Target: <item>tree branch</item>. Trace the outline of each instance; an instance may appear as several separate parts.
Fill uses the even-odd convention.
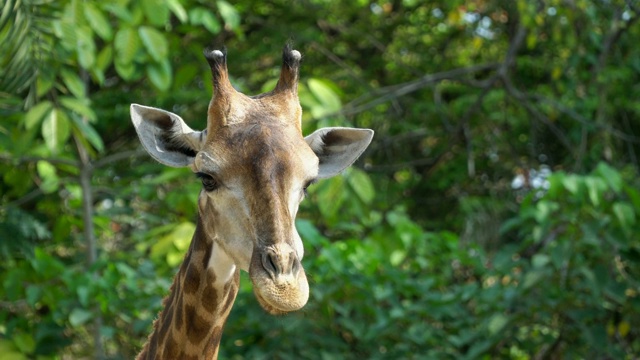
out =
[[[345,105],[339,114],[344,115],[353,115],[370,109],[378,105],[419,90],[429,85],[446,80],[455,80],[461,77],[483,71],[498,69],[498,63],[489,63],[460,68],[433,74],[428,74],[418,79],[380,89],[372,93],[368,94]],[[373,96],[379,96],[372,100],[368,100]]]
[[[139,149],[126,151],[109,155],[102,158],[98,160],[93,163],[93,168],[99,168],[110,164],[116,162],[134,157],[138,157],[145,154],[145,151],[140,148]]]
[[[30,156],[14,157],[9,154],[0,154],[0,160],[8,162],[17,162],[18,164],[27,163],[33,162],[44,161],[48,162],[52,164],[65,165],[74,166],[72,167],[80,168],[80,163],[72,160],[60,158],[41,157],[35,156]]]

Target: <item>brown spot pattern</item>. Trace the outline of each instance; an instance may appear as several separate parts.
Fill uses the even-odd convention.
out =
[[[201,302],[203,307],[208,313],[213,314],[218,304],[218,298],[216,289],[213,287],[213,283],[207,283],[207,284],[202,294]]]
[[[167,339],[165,341],[165,346],[163,354],[163,358],[168,359],[177,359],[181,358],[179,356],[181,352],[181,350],[178,345],[178,344],[173,336],[169,335]]]
[[[187,337],[189,341],[193,344],[199,344],[209,332],[210,328],[212,324],[204,318],[199,315],[195,307],[190,305],[185,305],[185,317],[187,333]]]
[[[200,282],[200,278],[201,274],[194,264],[191,264],[187,269],[184,279],[183,292],[187,294],[194,294],[198,290]]]

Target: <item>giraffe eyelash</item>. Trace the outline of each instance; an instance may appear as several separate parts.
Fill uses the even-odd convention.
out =
[[[317,182],[317,179],[312,179],[308,181],[307,181],[303,187],[303,191],[305,197],[306,196],[308,195],[308,189],[309,187]]]
[[[214,177],[209,174],[203,173],[204,172],[199,172],[195,174],[197,178],[198,178],[202,181],[203,187],[206,191],[210,192],[215,190],[219,188],[220,184]]]

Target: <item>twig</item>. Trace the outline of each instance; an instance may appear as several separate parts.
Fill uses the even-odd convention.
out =
[[[608,125],[599,123],[595,123],[587,118],[578,113],[574,110],[553,99],[537,94],[527,94],[526,96],[532,99],[548,103],[561,112],[565,114],[574,120],[585,125],[594,126],[611,133],[614,136],[631,143],[640,144],[640,137],[631,135],[614,128]]]
[[[1,207],[3,208],[14,207],[18,207],[34,199],[43,194],[43,191],[39,188],[37,188],[20,198],[8,203]]]
[[[68,165],[78,168],[80,167],[80,163],[72,160],[60,158],[41,157],[35,156],[28,156],[14,157],[8,154],[0,154],[0,160],[10,162],[16,162],[19,164],[31,162],[45,161],[51,163],[51,164]]]
[[[415,80],[404,83],[380,89],[371,95],[382,95],[370,101],[363,100],[371,96],[366,96],[361,99],[357,99],[345,105],[339,114],[344,115],[353,115],[367,110],[378,105],[419,90],[431,84],[446,80],[453,80],[473,73],[490,70],[498,68],[498,64],[494,63],[489,63],[460,68],[433,74],[429,74]],[[364,104],[359,105],[360,101]]]
[[[131,158],[140,156],[145,154],[144,150],[140,149],[131,150],[113,154],[106,156],[98,160],[93,163],[93,168],[99,168],[112,163]]]

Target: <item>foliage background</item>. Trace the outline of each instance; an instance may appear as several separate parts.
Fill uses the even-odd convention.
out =
[[[281,46],[291,39],[304,56],[300,93],[306,133],[323,126],[340,125],[375,129],[375,141],[359,163],[344,175],[313,186],[296,222],[307,248],[304,263],[311,280],[311,299],[303,311],[282,317],[270,317],[257,306],[246,275],[223,337],[221,357],[234,359],[425,358],[504,358],[519,359],[572,358],[636,358],[640,352],[640,200],[637,153],[640,149],[640,49],[639,4],[632,0],[333,1],[329,0],[275,1],[120,0],[109,2],[69,0],[1,0],[0,5],[0,294],[0,359],[132,358],[142,345],[192,234],[199,184],[187,170],[164,168],[142,153],[127,111],[132,102],[168,109],[181,115],[193,128],[203,128],[211,88],[208,69],[200,51],[209,44],[227,45],[233,85],[251,95],[271,88],[278,74]]]

